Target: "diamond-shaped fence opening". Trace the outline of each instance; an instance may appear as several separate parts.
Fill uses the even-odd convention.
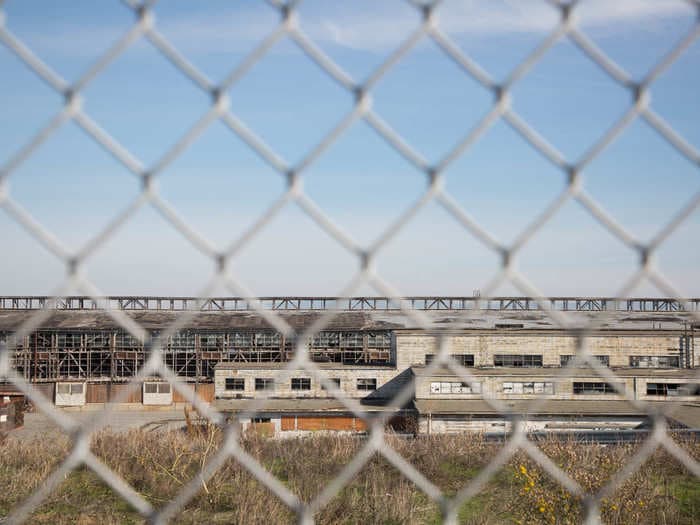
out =
[[[624,388],[629,372],[614,370],[600,361],[601,330],[613,327],[631,312],[681,312],[687,327],[679,343],[689,356],[700,317],[700,303],[678,290],[655,264],[655,252],[700,206],[697,192],[682,200],[670,221],[655,226],[651,240],[637,238],[586,189],[585,170],[638,119],[698,172],[699,148],[654,109],[653,84],[694,44],[700,34],[700,3],[688,0],[682,13],[690,20],[684,33],[640,76],[632,76],[586,33],[591,14],[577,24],[578,1],[548,1],[525,6],[502,27],[515,32],[541,33],[539,41],[505,76],[494,76],[470,55],[469,35],[496,30],[499,13],[473,3],[450,11],[449,21],[440,21],[441,2],[407,2],[417,17],[398,16],[387,38],[375,38],[375,45],[390,45],[364,76],[356,79],[341,66],[343,60],[357,60],[357,53],[337,60],[323,46],[357,42],[357,33],[323,18],[306,21],[300,2],[272,0],[263,6],[279,18],[259,41],[236,49],[235,58],[220,78],[210,78],[159,30],[156,2],[127,0],[121,6],[134,20],[103,53],[86,52],[85,68],[66,79],[33,47],[47,44],[16,36],[11,8],[0,3],[0,43],[59,98],[38,131],[0,160],[0,205],[12,220],[65,266],[65,278],[48,298],[1,297],[3,309],[37,311],[11,318],[12,333],[2,336],[0,377],[12,384],[73,439],[66,456],[8,515],[11,522],[26,521],[71,472],[89,472],[144,518],[158,523],[172,519],[196,497],[217,506],[207,484],[222,485],[229,475],[244,485],[253,479],[287,508],[279,516],[295,515],[302,522],[337,519],[338,505],[378,505],[377,493],[362,495],[352,480],[390,471],[403,479],[395,504],[430,505],[433,513],[449,522],[467,520],[485,491],[516,461],[515,486],[533,519],[556,519],[548,491],[590,524],[626,513],[643,517],[644,502],[629,492],[642,464],[668,454],[695,476],[700,476],[696,446],[672,439],[665,406],[642,399]],[[177,484],[165,500],[120,474],[99,431],[113,418],[113,404],[86,422],[59,408],[28,378],[75,377],[106,365],[67,353],[55,361],[41,357],[59,344],[97,355],[108,350],[116,364],[108,373],[128,380],[104,398],[115,404],[145,395],[186,400],[206,423],[218,428],[198,463],[181,469],[159,465]],[[125,183],[135,183],[139,194],[80,246],[69,246],[20,202],[9,183],[67,125],[75,126],[125,168]],[[170,167],[216,122],[270,167],[287,188],[267,208],[220,246],[203,237],[159,192]],[[309,169],[359,121],[379,137],[388,152],[399,155],[426,180],[421,193],[393,219],[377,225],[371,244],[361,243],[334,221],[329,208],[311,198],[302,184]],[[503,125],[561,176],[564,189],[524,221],[511,217],[518,235],[508,243],[494,236],[470,211],[471,203],[452,196],[443,181],[450,170],[495,123]],[[212,273],[201,277],[202,288],[194,298],[107,298],[83,271],[88,262],[128,225],[143,206],[156,211],[190,246],[211,261]],[[471,297],[404,298],[374,265],[378,254],[428,204],[441,206],[468,237],[498,258],[490,279]],[[536,282],[517,268],[518,255],[569,204],[576,204],[636,255],[638,264],[608,298],[544,298]],[[289,206],[305,214],[354,264],[335,298],[256,298],[236,270],[236,258]],[[619,414],[640,413],[650,424],[639,447],[599,473],[593,456],[586,472],[572,472],[558,445],[539,441],[526,415],[558,402],[544,396],[573,376],[573,394],[619,395]],[[411,453],[410,444],[387,434],[384,429],[418,399],[421,387],[440,393],[473,395],[473,408],[504,416],[498,447],[482,444],[483,462],[434,464]],[[430,129],[406,130],[411,113],[389,118],[373,99],[386,77],[406,78],[407,57],[427,46],[450,64],[450,77],[488,95],[484,97],[444,90],[472,119],[449,118],[449,142],[425,149],[406,136],[430,137]],[[313,414],[340,413],[368,438],[352,442],[341,469],[321,483],[319,492],[292,488],[283,454],[262,450],[284,445],[263,440],[276,430],[266,413],[286,403]],[[519,92],[538,97],[524,80],[546,65],[548,73],[572,75],[562,85],[576,84],[577,67],[558,72],[556,46],[564,39],[609,88],[626,94],[622,105],[609,98],[597,108],[608,117],[589,143],[579,144],[579,135],[548,136],[550,129],[565,130],[549,112],[542,127],[530,114],[551,109],[546,93],[520,113]],[[553,328],[571,349],[566,361],[546,364],[507,346],[492,356],[470,346],[454,329],[482,327],[485,320],[501,329]],[[269,354],[267,362],[254,364],[270,377],[255,377],[254,392],[235,416],[215,410],[198,383],[218,359],[235,367],[253,356],[246,348]],[[395,318],[434,337],[423,367],[395,380],[393,389],[384,388],[395,343],[385,333]],[[88,335],[68,343],[40,330],[56,310],[92,310],[118,327],[110,343]],[[169,71],[163,86],[146,86],[153,103],[139,111],[139,79],[119,71],[133,46],[149,46],[149,56]],[[252,334],[225,325],[206,334],[187,331],[203,312],[243,312],[262,329]],[[162,111],[200,95],[205,103],[182,128],[165,115],[165,133],[153,119]],[[288,91],[296,95],[285,119],[263,114],[261,124],[246,117],[247,106],[275,95],[273,111],[284,111]],[[601,6],[614,21],[655,15],[656,3],[640,1],[640,5]],[[443,123],[430,109],[449,79],[431,77],[429,95],[416,93],[436,127]],[[630,357],[630,366],[694,368],[694,362],[679,363],[683,356],[660,356],[665,362],[650,363],[647,354]],[[327,363],[372,364],[365,377],[331,377]],[[342,328],[370,311],[386,317],[364,335]],[[497,375],[499,366],[525,369],[495,392],[481,387]],[[651,383],[644,384],[649,395],[695,395],[670,382]],[[315,73],[307,87],[295,67],[289,86],[285,51]],[[383,93],[387,105],[400,108],[420,86],[403,85],[399,93]],[[328,430],[322,417],[303,421],[286,419],[287,430]],[[255,90],[257,68],[280,68],[276,84]],[[301,140],[292,121],[306,116],[302,130],[324,122],[310,145]],[[591,118],[569,93],[556,93],[568,114]],[[56,384],[55,399],[67,400],[85,393],[68,381]],[[669,299],[629,299],[644,282]],[[239,34],[226,41],[228,28],[215,23],[215,41],[235,45]],[[297,394],[286,401],[273,397],[274,383]],[[146,160],[137,155],[168,138],[168,145]],[[416,520],[416,513],[382,514],[385,520]],[[625,510],[610,502],[616,491],[625,491]],[[573,142],[578,156],[572,159],[556,147]],[[324,395],[303,401],[312,384],[322,387]],[[558,23],[542,25],[542,9],[557,15]],[[325,98],[326,87],[348,103],[340,106]],[[414,422],[413,433],[434,425],[430,418]],[[505,285],[520,297],[493,297]],[[139,133],[129,136],[130,113],[139,124]],[[104,112],[105,103],[124,108],[124,114]],[[225,388],[244,391],[246,382],[231,381]],[[114,85],[123,79],[129,85],[128,98]],[[507,401],[509,391],[525,395],[523,402]],[[563,367],[546,380],[542,367]],[[668,328],[652,317],[631,322],[658,322],[660,332]],[[132,141],[150,141],[144,151]],[[33,349],[34,363],[21,360]],[[518,506],[498,510],[512,516]],[[191,356],[176,349],[195,347]],[[372,19],[368,31],[381,31]],[[300,240],[289,249],[305,250]],[[268,56],[279,45],[283,54]],[[281,147],[278,138],[293,137]],[[214,298],[222,290],[231,298]],[[281,120],[287,129],[273,129]]]

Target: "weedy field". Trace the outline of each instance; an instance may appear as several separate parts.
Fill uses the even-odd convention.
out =
[[[166,504],[191,478],[198,476],[203,464],[215,453],[222,436],[216,428],[193,434],[177,431],[100,432],[93,437],[92,451],[156,507]],[[556,483],[541,468],[523,454],[516,454],[501,468],[479,495],[464,504],[460,512],[460,522],[480,524],[513,523],[580,523],[582,518],[581,502]],[[695,524],[700,514],[700,481],[668,454],[659,450],[609,498],[602,502],[603,522],[614,524]],[[383,458],[376,456],[317,516],[317,523],[439,523],[439,507]],[[363,444],[361,439],[332,435],[274,441],[250,434],[241,440],[245,449],[303,500],[311,500],[348,463]],[[292,523],[295,518],[288,508],[232,459],[210,479],[201,481],[201,490],[177,517],[177,523]],[[411,440],[388,437],[391,446],[448,495],[456,493],[495,457],[502,446],[471,435],[425,437]],[[139,523],[144,520],[89,470],[82,468],[71,473],[30,518],[32,523]],[[8,436],[0,447],[0,522],[11,508],[32,492],[69,451],[69,439],[21,441]],[[640,444],[600,445],[548,440],[538,443],[543,452],[588,490],[601,487],[631,459]],[[677,437],[677,442],[695,458],[700,459],[700,440]]]

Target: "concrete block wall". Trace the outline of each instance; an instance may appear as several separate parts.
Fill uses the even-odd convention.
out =
[[[477,376],[475,381],[481,384],[481,393],[475,394],[453,393],[431,393],[431,383],[438,382],[461,382],[461,379],[448,376],[422,376],[416,378],[415,387],[415,399],[480,399],[486,396],[503,400],[532,399],[543,397],[558,400],[622,400],[627,399],[616,392],[612,393],[590,394],[573,394],[573,382],[587,382],[598,383],[607,381],[594,375],[572,378],[564,378],[558,381],[554,378],[543,374],[539,376],[534,369],[533,374],[529,376]],[[650,401],[671,399],[681,401],[698,401],[698,396],[647,396],[647,383],[695,384],[692,379],[661,377],[625,377],[616,379],[616,383],[623,385],[626,392],[633,395],[635,399],[646,400]],[[527,394],[505,393],[503,387],[504,382],[519,383],[536,382],[553,383],[553,394]]]
[[[685,384],[693,386],[698,382],[691,379],[682,379],[660,378],[646,377],[648,378],[637,378],[636,383],[637,385],[638,399],[650,401],[659,400],[667,400],[688,401],[697,403],[700,399],[700,396],[680,396],[676,395],[670,396],[647,395],[647,383],[658,383]]]
[[[573,394],[573,382],[591,382],[598,383],[606,381],[594,375],[588,377],[566,378],[558,382],[550,376],[536,374],[536,368],[531,376],[509,376],[505,375],[496,377],[488,376],[478,376],[475,381],[481,383],[481,394],[467,394],[457,393],[453,394],[431,393],[431,382],[461,382],[461,379],[448,376],[416,377],[416,399],[480,399],[484,397],[491,397],[504,400],[533,399],[545,396],[550,399],[567,400],[618,400],[625,399],[622,395],[615,393],[577,395]],[[503,388],[503,382],[521,383],[532,382],[553,383],[554,394],[526,394],[504,393]],[[634,392],[634,378],[620,378],[617,382],[623,384],[627,392]]]
[[[258,369],[220,369],[215,371],[215,397],[222,399],[239,397],[250,398],[254,397],[261,392],[255,390],[255,378],[279,378],[272,392],[272,397],[287,398],[324,398],[333,397],[330,393],[323,389],[321,384],[312,377],[308,372],[301,371],[283,375],[278,368]],[[358,378],[376,379],[377,390],[381,389],[387,396],[391,396],[395,390],[386,388],[388,383],[397,377],[396,369],[367,367],[362,369],[350,368],[324,369],[322,372],[326,378],[340,378],[340,388],[348,398],[363,398],[374,393],[370,390],[358,390],[356,384]],[[226,390],[225,379],[234,377],[245,379],[245,387],[244,391]],[[311,378],[311,390],[292,390],[291,385],[291,378]]]
[[[560,367],[561,355],[572,355],[576,353],[576,341],[574,337],[567,335],[485,334],[487,335],[461,335],[449,336],[447,340],[449,354],[473,354],[476,367],[493,367],[494,354],[542,354],[544,367]],[[589,351],[594,355],[608,355],[611,367],[629,367],[629,357],[634,355],[647,356],[679,355],[679,337],[675,335],[621,335],[592,336],[587,339]],[[434,336],[398,333],[396,337],[397,357],[397,369],[401,371],[414,365],[423,365],[425,361],[425,354],[438,354],[438,338]]]

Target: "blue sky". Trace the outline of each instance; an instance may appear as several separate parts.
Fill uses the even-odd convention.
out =
[[[139,194],[139,181],[73,124],[69,122],[10,176],[11,197],[73,250],[78,248]],[[219,122],[214,124],[157,179],[160,193],[195,230],[222,247],[240,234],[285,190],[285,181]],[[85,111],[146,165],[152,164],[207,110],[210,100],[145,41],[133,45],[83,91]],[[425,191],[426,178],[383,142],[365,123],[357,122],[304,174],[304,191],[341,227],[366,246]],[[230,90],[231,110],[289,162],[296,162],[352,108],[352,98],[288,41],[281,41]],[[428,41],[421,43],[380,81],[372,93],[374,109],[426,158],[436,162],[488,111],[493,97]],[[480,224],[504,243],[511,242],[564,187],[564,176],[501,121],[446,170],[446,189]],[[700,187],[700,169],[681,156],[644,122],[637,121],[584,171],[584,186],[597,202],[640,240],[648,240]],[[566,40],[551,50],[512,90],[514,109],[569,159],[575,160],[621,115],[630,102],[630,95]],[[499,259],[434,203],[425,208],[378,254],[378,272],[405,294],[468,295],[491,280]],[[637,255],[606,231],[578,204],[571,201],[524,247],[517,265],[545,294],[614,295],[635,268]],[[285,209],[232,263],[232,271],[257,294],[335,295],[358,267],[352,256],[293,205]],[[214,265],[151,209],[143,209],[86,263],[86,274],[102,291],[112,294],[195,294],[207,280]],[[74,81],[131,26],[134,15],[119,2],[5,1],[6,26],[66,80]],[[264,2],[192,2],[165,0],[155,5],[157,28],[214,83],[230,72],[278,23],[278,14]],[[403,1],[308,2],[299,7],[300,26],[329,56],[358,81],[367,77],[420,22],[417,11]],[[546,35],[557,22],[557,13],[543,1],[444,2],[438,12],[441,26],[458,45],[496,79],[501,81]],[[585,1],[578,11],[580,26],[607,54],[635,78],[640,78],[693,26],[695,14],[684,0]],[[61,108],[62,99],[4,47],[0,47],[0,166]],[[0,294],[44,294],[63,279],[63,266],[5,214],[0,215],[0,235],[4,240]],[[696,148],[700,148],[700,41],[696,43],[652,85],[652,107]],[[657,253],[660,269],[687,295],[700,295],[700,211],[694,212]],[[639,293],[657,294],[653,288],[641,287]]]

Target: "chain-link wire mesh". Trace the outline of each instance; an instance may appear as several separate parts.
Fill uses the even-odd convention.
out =
[[[622,391],[629,402],[652,417],[655,427],[628,465],[597,492],[590,494],[531,442],[513,410],[502,401],[484,396],[489,405],[516,422],[498,457],[451,498],[396,452],[385,439],[384,430],[390,411],[370,417],[356,399],[345,398],[310,359],[307,341],[330,323],[338,310],[327,309],[300,333],[272,309],[266,308],[230,270],[229,265],[284,207],[296,205],[358,261],[359,270],[337,296],[350,298],[362,285],[369,285],[380,295],[392,298],[417,327],[440,332],[431,318],[415,308],[374,269],[376,255],[428,202],[438,203],[472,236],[500,257],[500,266],[492,280],[480,289],[485,302],[502,283],[509,282],[538,305],[554,324],[576,336],[577,356],[569,366],[585,363],[604,379],[616,385],[614,372],[594,359],[587,347],[587,336],[605,321],[605,311],[588,319],[585,324],[554,308],[513,264],[518,254],[533,236],[569,201],[575,201],[611,233],[638,254],[638,268],[614,296],[624,297],[646,278],[669,297],[685,305],[684,296],[654,265],[654,253],[700,204],[700,194],[692,195],[647,243],[627,231],[585,190],[581,173],[636,120],[641,119],[692,164],[700,168],[700,153],[654,110],[649,92],[654,83],[700,35],[700,2],[689,1],[697,16],[689,31],[680,37],[676,45],[641,78],[634,79],[591,40],[576,23],[578,2],[548,2],[559,14],[559,22],[538,46],[500,83],[469,56],[440,28],[438,2],[408,2],[421,14],[421,21],[389,56],[362,81],[351,77],[307,35],[300,20],[299,2],[269,0],[269,6],[279,14],[279,25],[219,82],[211,81],[158,30],[152,1],[125,0],[126,7],[134,13],[133,25],[73,83],[61,77],[12,32],[12,22],[0,8],[0,42],[64,100],[55,115],[21,148],[0,164],[0,206],[65,265],[67,279],[53,292],[56,298],[77,292],[99,301],[103,295],[81,272],[84,263],[144,206],[151,206],[196,249],[211,259],[217,267],[200,296],[203,303],[219,285],[247,301],[251,308],[277,331],[296,341],[294,359],[286,364],[277,380],[303,369],[322,384],[351,412],[369,422],[369,436],[354,459],[310,503],[301,500],[240,446],[238,426],[227,426],[221,414],[195,396],[192,403],[209,421],[226,427],[225,439],[217,454],[203,467],[201,474],[183,487],[174,499],[159,509],[152,506],[90,451],[91,434],[108,422],[112,404],[88,424],[80,426],[66,413],[57,408],[11,367],[12,342],[7,344],[0,355],[0,376],[15,384],[74,440],[70,454],[36,491],[10,513],[10,522],[23,522],[75,467],[86,465],[146,519],[165,523],[183,508],[225,461],[232,457],[296,513],[301,522],[307,522],[351,480],[375,454],[381,455],[439,505],[445,522],[456,522],[460,505],[477,494],[517,450],[523,451],[571,493],[584,499],[586,522],[600,521],[600,504],[660,446],[700,478],[700,465],[670,438],[662,412]],[[73,121],[92,139],[137,177],[142,187],[137,198],[79,250],[73,252],[13,199],[7,185],[8,178],[68,121]],[[201,236],[162,199],[153,183],[217,119],[287,181],[287,190],[249,229],[226,246],[215,246]],[[86,112],[82,104],[84,90],[113,62],[138,40],[146,40],[189,81],[211,97],[210,108],[152,165],[145,165]],[[422,196],[365,247],[338,226],[304,191],[301,183],[307,170],[353,123],[362,119],[393,149],[424,174],[427,186]],[[353,101],[352,109],[295,164],[290,164],[230,109],[227,92],[282,39],[289,39],[315,65],[342,88]],[[504,122],[562,173],[566,188],[509,244],[504,244],[470,216],[443,187],[444,171],[498,121]],[[372,106],[372,89],[423,40],[432,40],[445,55],[494,98],[484,117],[443,157],[432,163],[406,141]],[[577,159],[567,158],[534,129],[511,105],[513,89],[561,39],[567,39],[629,95],[630,101],[623,115]],[[160,344],[198,315],[196,307],[183,312],[155,338],[120,309],[105,309],[117,325],[146,343],[149,357],[130,384],[132,392],[144,378],[160,375],[186,397],[189,388],[164,362]],[[449,359],[445,336],[440,338],[440,351],[427,371],[445,365],[468,384],[476,381],[472,372]],[[39,328],[52,312],[54,301],[49,301],[17,329],[15,341]],[[412,396],[409,384],[389,404],[400,409]],[[266,403],[266,395],[260,395],[244,415],[252,416]],[[700,321],[700,312],[686,304],[689,318]],[[479,309],[463,311],[464,318],[478,316]],[[556,378],[563,381],[569,369],[564,366]],[[533,401],[530,410],[546,402],[543,397]],[[130,392],[125,390],[115,402],[125,401]]]

